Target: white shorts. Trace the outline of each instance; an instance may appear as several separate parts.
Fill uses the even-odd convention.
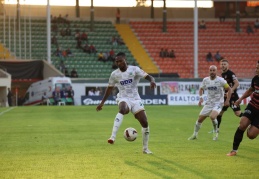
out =
[[[219,115],[220,111],[221,112],[223,105],[223,104],[218,103],[214,105],[204,105],[204,106],[201,111],[199,115],[204,116],[209,116],[212,111],[217,111]]]
[[[137,100],[125,98],[117,98],[116,101],[118,105],[122,102],[126,102],[128,106],[130,111],[134,114],[135,114],[141,111],[145,110],[144,105],[142,102],[142,100]]]

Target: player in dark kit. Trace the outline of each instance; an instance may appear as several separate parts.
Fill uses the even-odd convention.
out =
[[[237,87],[239,86],[239,82],[235,74],[235,73],[230,70],[229,69],[229,65],[228,60],[224,59],[223,58],[220,62],[220,64],[222,72],[221,76],[225,79],[231,88],[232,90],[232,92],[229,103],[230,105],[230,106],[237,117],[241,117],[242,116],[242,112],[241,111],[240,106],[237,106],[233,103],[238,100],[239,97],[237,93]],[[222,117],[224,112],[227,111],[228,107],[229,106],[224,106],[222,109],[222,110],[218,116],[217,115],[218,127],[218,132],[221,123]],[[225,95],[224,100],[226,100],[226,96]]]
[[[254,139],[258,136],[259,132],[259,62],[258,60],[256,67],[256,71],[255,69],[256,75],[252,80],[250,88],[243,94],[241,98],[238,99],[235,103],[236,107],[237,105],[238,107],[242,100],[250,96],[251,96],[251,100],[247,106],[241,118],[239,126],[236,131],[234,136],[233,147],[232,151],[226,155],[231,156],[235,156],[237,153],[238,148],[243,138],[244,131],[247,129],[247,134],[248,138],[253,139]]]

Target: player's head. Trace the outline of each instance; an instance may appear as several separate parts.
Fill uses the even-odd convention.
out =
[[[222,71],[222,72],[226,72],[229,68],[229,64],[227,59],[222,59],[220,62],[220,67]]]
[[[125,70],[127,67],[126,58],[126,54],[124,52],[120,52],[116,55],[115,60],[115,62],[118,67],[119,68],[121,69],[119,70]]]
[[[211,65],[209,68],[210,76],[211,79],[215,79],[217,74],[217,67],[215,65]]]

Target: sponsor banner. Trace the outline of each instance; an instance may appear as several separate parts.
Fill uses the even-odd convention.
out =
[[[178,82],[163,82],[159,83],[161,84],[161,94],[169,94],[178,93],[179,91],[178,86]]]
[[[177,81],[179,82],[173,81],[169,82],[161,82],[161,94],[165,95],[168,94],[198,94],[201,83],[202,82],[183,82]],[[239,82],[239,87],[237,88],[237,92],[239,93],[243,93],[250,87],[251,83],[252,82]]]
[[[251,82],[239,82],[239,87],[237,88],[237,92],[238,94],[242,94],[246,92],[245,91],[249,89],[251,85]]]
[[[168,105],[167,99],[167,95],[144,95],[140,96],[144,105]],[[84,105],[96,105],[100,104],[101,100],[102,100],[102,96],[81,96],[81,104]],[[105,105],[117,105],[116,101],[116,97],[111,96],[106,100]]]
[[[182,94],[172,94],[168,95],[168,105],[197,105],[199,101],[199,95],[195,95],[191,94],[190,95]],[[204,102],[207,100],[207,96],[203,96]]]
[[[102,96],[81,96],[81,104],[84,105],[96,105],[100,104],[101,100],[102,100]],[[115,102],[115,97],[112,96],[108,97],[108,98],[105,103],[105,105],[117,105],[116,100]]]
[[[167,96],[168,95],[140,95],[140,96],[142,99],[143,104],[146,105],[168,105]]]
[[[190,95],[184,94],[172,94],[168,95],[168,105],[198,105],[199,99],[199,95],[195,95],[191,94]],[[248,98],[244,99],[241,104],[245,104],[244,105],[248,104],[251,99],[249,96]],[[207,96],[205,95],[203,95],[203,97],[204,101],[202,105],[204,105],[204,104],[207,100]],[[238,94],[240,98],[242,95],[242,94]]]

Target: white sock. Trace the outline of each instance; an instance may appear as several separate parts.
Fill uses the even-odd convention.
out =
[[[197,135],[199,130],[200,130],[201,126],[202,123],[199,123],[197,120],[195,126],[194,131],[194,135]]]
[[[217,127],[218,123],[217,119],[216,119],[212,120],[212,121],[214,132],[217,132]]]
[[[142,128],[142,135],[143,145],[143,149],[148,149],[149,134],[149,127],[145,128]]]
[[[115,139],[119,128],[121,126],[123,119],[124,116],[120,113],[118,113],[115,118],[113,127],[112,132],[111,138]]]

